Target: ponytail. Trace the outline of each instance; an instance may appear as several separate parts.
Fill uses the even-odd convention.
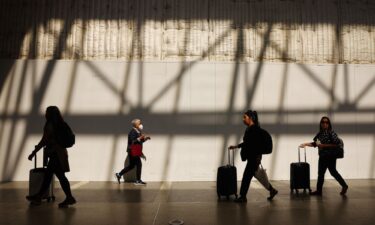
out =
[[[259,123],[257,111],[247,110],[245,113],[247,116],[251,118],[254,123],[254,125],[257,125],[255,126],[260,127],[260,124]]]

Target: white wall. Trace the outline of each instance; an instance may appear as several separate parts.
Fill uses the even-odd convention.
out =
[[[113,180],[113,173],[121,169],[125,158],[126,138],[132,118],[139,117],[143,119],[146,132],[151,135],[152,140],[144,145],[144,150],[148,158],[143,167],[143,179],[147,181],[168,180],[215,180],[217,167],[227,162],[226,147],[239,142],[245,129],[241,120],[242,112],[249,108],[259,111],[261,125],[270,131],[274,139],[274,153],[264,157],[263,163],[272,179],[289,179],[289,164],[297,160],[297,147],[299,143],[310,141],[317,131],[320,118],[324,115],[330,115],[335,130],[345,141],[345,158],[338,161],[338,169],[345,178],[375,178],[375,100],[375,65],[326,65],[279,63],[268,63],[176,62],[138,62],[126,63],[122,61],[74,61],[16,60],[10,70],[1,69],[4,82],[0,87],[0,180],[26,180],[33,163],[27,160],[27,156],[41,136],[44,120],[43,116],[45,108],[50,105],[58,105],[76,133],[76,145],[68,151],[72,170],[67,177],[72,180]],[[316,179],[318,158],[316,149],[307,149],[307,159],[311,166],[311,177]],[[236,153],[236,164],[240,180],[245,165]],[[5,68],[14,61],[2,60],[0,68]]]

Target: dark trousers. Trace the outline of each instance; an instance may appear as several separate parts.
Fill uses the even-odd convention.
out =
[[[327,167],[330,173],[339,183],[342,187],[346,187],[347,185],[343,178],[342,177],[338,172],[336,169],[336,163],[337,159],[336,158],[328,157],[321,157],[323,156],[319,157],[318,168],[317,192],[322,192],[323,185],[324,181],[324,176],[327,169]]]
[[[250,186],[251,179],[252,179],[259,166],[261,159],[261,158],[257,157],[259,158],[253,158],[247,159],[247,164],[243,174],[240,191],[240,196],[245,197],[246,197],[248,190]]]
[[[129,161],[129,165],[120,171],[119,175],[121,176],[131,170],[135,167],[136,167],[136,174],[137,180],[141,180],[142,164],[141,160],[139,156],[132,156],[129,154],[128,153]]]
[[[46,192],[50,185],[52,180],[53,175],[54,173],[59,180],[61,186],[67,198],[68,197],[72,197],[71,189],[70,188],[70,184],[66,176],[65,177],[65,172],[63,172],[60,165],[59,160],[56,156],[52,156],[49,161],[47,166],[47,170],[39,193],[41,195]]]

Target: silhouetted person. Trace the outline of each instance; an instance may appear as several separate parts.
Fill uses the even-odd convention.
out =
[[[124,174],[136,167],[136,180],[134,184],[137,185],[145,185],[146,183],[141,180],[142,166],[141,158],[145,159],[146,160],[145,154],[144,156],[143,152],[139,155],[134,155],[132,152],[132,146],[135,145],[139,145],[142,150],[143,144],[144,142],[151,139],[151,138],[146,136],[142,133],[143,127],[143,125],[140,119],[135,119],[131,121],[132,125],[133,126],[128,135],[128,139],[127,150],[129,161],[129,165],[123,169],[118,173],[115,173],[115,176],[119,184],[122,176]]]
[[[230,146],[229,149],[241,148],[241,157],[243,160],[247,160],[247,164],[243,174],[240,191],[240,196],[234,201],[239,202],[248,202],[246,197],[250,184],[251,180],[255,173],[258,169],[262,159],[262,155],[257,147],[257,141],[262,140],[261,133],[257,113],[258,112],[249,110],[244,113],[243,118],[243,122],[247,127],[243,138],[243,142],[235,146]],[[270,183],[267,189],[268,189],[270,193],[268,200],[272,200],[279,191],[275,190]]]
[[[348,189],[348,186],[342,177],[336,169],[336,164],[337,158],[330,154],[326,154],[330,149],[338,147],[340,143],[337,135],[332,128],[331,122],[328,117],[325,116],[320,119],[319,131],[313,139],[313,142],[309,143],[304,143],[299,146],[304,148],[305,146],[314,147],[318,147],[319,153],[318,171],[317,190],[309,194],[313,195],[322,196],[322,190],[324,181],[324,177],[327,167],[331,174],[339,183],[342,187],[340,194],[345,195]]]
[[[38,151],[44,147],[45,147],[45,155],[49,158],[45,175],[39,193],[33,196],[27,196],[27,199],[34,204],[40,204],[42,195],[47,191],[52,179],[54,173],[59,180],[61,186],[66,196],[66,198],[63,202],[59,203],[59,207],[65,207],[76,203],[75,199],[72,195],[70,187],[70,183],[65,175],[65,172],[69,172],[70,170],[68,158],[68,153],[66,148],[64,148],[61,142],[61,130],[66,124],[62,117],[58,107],[54,106],[49,106],[46,110],[45,116],[46,120],[44,127],[43,137],[32,152],[27,158],[31,161]]]

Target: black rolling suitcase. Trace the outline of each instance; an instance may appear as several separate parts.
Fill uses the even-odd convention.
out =
[[[37,168],[37,157],[35,154],[34,161],[34,169],[31,169],[29,175],[29,196],[32,196],[38,193],[40,189],[43,182],[45,176],[44,176],[47,170],[46,166],[47,164],[47,159],[43,153],[43,167],[41,167]],[[48,202],[56,200],[53,192],[54,184],[54,178],[53,176],[51,183],[51,184],[44,194],[42,196],[42,200],[47,200]]]
[[[304,148],[305,162],[301,162],[300,159],[300,147],[298,147],[298,159],[299,161],[295,163],[291,163],[290,168],[290,187],[291,193],[293,193],[294,189],[298,195],[298,189],[303,189],[305,193],[306,189],[307,190],[311,193],[310,182],[310,165],[307,163],[306,158],[306,148]]]
[[[228,150],[228,165],[219,167],[218,169],[217,176],[217,193],[219,200],[221,196],[226,196],[228,200],[230,195],[235,195],[236,199],[237,197],[237,175],[236,168],[234,165],[234,150],[230,150]],[[231,166],[230,161],[230,152],[233,151],[233,155],[232,159],[233,164]]]

